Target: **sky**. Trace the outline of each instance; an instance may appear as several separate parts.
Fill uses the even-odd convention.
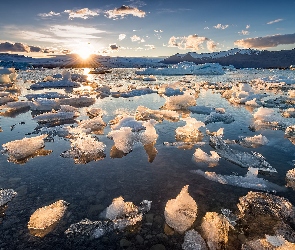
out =
[[[295,0],[282,1],[272,0],[249,0],[245,1],[223,0],[181,0],[176,1],[172,0],[73,0],[0,0],[0,53],[16,53],[31,56],[44,56],[70,53],[87,54],[97,54],[113,56],[139,57],[146,56],[152,57],[159,56],[169,56],[177,53],[184,54],[188,52],[207,53],[228,50],[234,48],[249,48],[263,50],[283,50],[295,48]]]

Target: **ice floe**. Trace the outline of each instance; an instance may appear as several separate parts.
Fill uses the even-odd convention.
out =
[[[185,126],[176,128],[175,132],[176,136],[176,140],[181,141],[189,142],[200,141],[202,138],[202,134],[199,130],[200,127],[205,127],[205,125],[203,122],[199,121],[194,118],[190,117],[185,117],[187,118],[181,118],[181,120],[186,122],[186,124]]]
[[[46,93],[33,94],[29,94],[25,95],[26,98],[31,101],[31,100],[36,99],[42,98],[47,99],[56,99],[69,98],[69,96],[67,95],[56,92],[44,92]]]
[[[205,172],[201,170],[194,170],[190,172],[196,173],[203,176],[207,179],[213,181],[223,184],[252,189],[266,191],[270,192],[285,191],[285,188],[278,185],[270,182],[262,178],[258,178],[258,169],[253,168],[249,168],[247,173],[246,176],[228,175],[224,175],[218,174],[214,172],[209,172],[207,171]]]
[[[164,214],[166,222],[168,225],[177,231],[181,233],[185,231],[189,228],[191,227],[195,220],[197,215],[197,205],[194,199],[189,195],[188,190],[188,185],[187,185],[183,187],[181,191],[175,199],[170,199],[166,204]]]
[[[23,163],[27,161],[29,157],[30,158],[41,155],[47,155],[51,153],[53,151],[47,150],[43,150],[41,149],[45,147],[44,139],[48,136],[46,135],[42,135],[38,136],[29,138],[24,138],[20,140],[17,140],[6,143],[2,145],[3,149],[4,149],[4,153],[7,153],[9,157],[8,160],[17,163]]]
[[[179,119],[179,115],[176,111],[170,110],[152,110],[146,107],[142,106],[138,106],[136,110],[135,119],[138,120],[146,121],[152,119],[157,120],[155,121],[162,122],[163,120],[174,121],[178,121]]]
[[[210,250],[227,249],[228,238],[229,224],[229,223],[225,217],[221,214],[219,214],[215,212],[207,212],[204,217],[203,217],[201,226],[203,234],[203,236],[207,242],[208,246]]]
[[[61,220],[64,215],[69,204],[65,201],[63,200],[59,200],[49,205],[39,208],[32,214],[28,223],[28,228],[31,234],[35,236],[42,237],[43,237],[47,234],[53,230],[57,223]]]
[[[266,137],[261,134],[250,137],[240,137],[237,142],[241,145],[245,147],[251,148],[255,148],[263,145],[267,145],[269,142],[269,141]]]
[[[43,99],[39,98],[37,99],[36,99],[31,102],[30,101],[30,106],[31,110],[38,111],[51,111],[52,109],[56,110],[60,109],[60,105],[58,101],[51,99]]]
[[[6,204],[12,200],[15,196],[16,194],[17,196],[17,192],[16,192],[12,189],[0,189],[0,207]]]
[[[295,167],[294,169],[288,170],[286,174],[286,177],[287,187],[292,187],[294,191],[295,189]]]
[[[180,110],[187,109],[192,106],[196,106],[196,102],[195,97],[189,94],[183,94],[185,95],[173,96],[164,98],[167,100],[162,108],[162,109],[173,110]]]
[[[193,229],[186,232],[184,238],[184,242],[182,245],[182,249],[185,250],[206,250],[208,249],[206,244],[204,240],[200,234],[196,231]]]
[[[280,235],[278,237],[277,235],[273,236],[269,235],[265,235],[265,238],[263,239],[252,240],[247,242],[242,245],[241,249],[244,250],[288,250],[295,249],[295,244],[284,239],[285,238]]]
[[[211,155],[208,154],[201,149],[199,148],[198,147],[193,155],[193,157],[194,161],[199,162],[203,162],[208,164],[210,166],[208,167],[213,167],[217,165],[219,161],[220,157],[215,151],[210,151]]]
[[[0,83],[4,83],[4,84],[13,82],[15,81],[17,77],[17,73],[16,73],[14,68],[0,68]]]
[[[229,124],[235,121],[234,117],[230,114],[223,112],[218,112],[217,108],[216,110],[215,108],[215,112],[211,112],[205,119],[205,121],[204,121],[206,125],[210,123],[221,122],[226,123],[224,124]]]
[[[259,170],[269,172],[277,172],[275,168],[274,168],[266,161],[262,155],[256,152],[250,152],[252,153],[244,152],[232,149],[224,142],[220,136],[210,136],[210,144],[216,151],[221,157],[239,166],[249,168],[249,167],[256,168]]]

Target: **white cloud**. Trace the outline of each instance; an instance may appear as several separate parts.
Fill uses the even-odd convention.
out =
[[[247,30],[242,30],[241,32],[237,32],[241,35],[249,35],[250,32]]]
[[[217,49],[217,45],[213,40],[209,40],[208,42],[207,40],[207,49],[212,52],[216,50]]]
[[[209,30],[209,27],[204,27],[205,30]]]
[[[275,47],[282,44],[295,44],[295,33],[293,34],[275,35],[262,37],[258,37],[245,39],[235,41],[234,44],[245,48],[261,48],[259,49]]]
[[[142,18],[145,17],[146,14],[147,13],[135,7],[131,7],[123,5],[123,6],[120,7],[113,10],[109,10],[105,12],[107,17],[109,18],[118,19],[120,16],[120,18],[124,18],[127,15],[131,15]]]
[[[276,23],[284,20],[282,19],[278,19],[268,22],[267,23],[267,24],[271,24]]]
[[[56,12],[51,11],[48,13],[40,13],[37,15],[43,18],[45,18],[55,16],[60,16],[60,13],[56,13]]]
[[[132,42],[136,42],[141,40],[142,39],[138,36],[136,35],[132,35],[134,36],[130,37]]]
[[[227,25],[223,25],[219,23],[220,24],[218,24],[215,26],[213,26],[214,28],[219,29],[225,29],[229,27],[229,25],[225,24]]]
[[[198,50],[202,48],[203,48],[202,45],[204,42],[209,41],[209,39],[205,37],[201,37],[195,34],[196,35],[190,35],[186,37],[177,37],[173,36],[169,39],[168,46],[169,47],[177,47],[182,50],[188,50],[186,49],[194,50]]]
[[[250,27],[250,25],[246,25],[246,29],[249,29]]]
[[[144,45],[146,48],[147,46],[146,50],[150,50],[155,49],[155,46],[150,44]]]
[[[119,34],[119,38],[118,38],[120,41],[125,39],[126,38],[126,34]]]
[[[78,18],[86,19],[92,16],[98,16],[100,11],[98,10],[91,10],[87,8],[82,8],[84,9],[74,10],[65,10],[64,12],[69,14],[69,19]]]
[[[105,32],[106,31],[99,30],[95,28],[91,27],[87,27],[70,25],[55,25],[51,27],[50,30],[55,36],[67,38],[76,38],[85,39],[100,38],[97,34]]]

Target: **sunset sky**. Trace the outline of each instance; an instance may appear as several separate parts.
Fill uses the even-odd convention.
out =
[[[246,1],[218,0],[192,1],[184,0],[180,1],[128,0],[123,1],[89,0],[50,0],[9,0],[0,0],[0,52],[5,52],[32,55],[47,55],[52,52],[56,54],[85,52],[115,56],[167,56],[177,53],[185,53],[192,51],[199,53],[227,50],[235,47],[274,50],[291,49],[295,48],[295,0],[283,1],[267,0],[250,0]]]

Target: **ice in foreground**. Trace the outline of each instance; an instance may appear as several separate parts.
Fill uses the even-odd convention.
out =
[[[188,190],[188,185],[187,185],[182,188],[182,189],[178,196],[174,199],[170,199],[166,204],[164,214],[166,222],[168,225],[177,231],[181,233],[185,231],[190,227],[191,227],[195,220],[197,215],[197,205],[194,199],[189,195]]]
[[[17,163],[25,160],[30,157],[34,157],[36,155],[45,155],[50,153],[52,152],[48,150],[45,152],[44,150],[41,154],[40,150],[45,147],[44,140],[47,136],[48,135],[41,135],[39,136],[28,138],[24,138],[20,140],[17,140],[6,143],[2,145],[3,148],[5,153],[8,153],[9,157],[9,160]]]
[[[265,235],[265,239],[261,239],[249,241],[243,244],[241,249],[244,250],[290,250],[295,249],[295,244],[290,242],[286,240],[280,235],[270,236],[272,235]]]
[[[189,108],[190,106],[194,106],[196,105],[196,101],[194,96],[188,94],[184,94],[184,95],[175,96],[167,97],[164,105],[162,108],[162,109],[173,110],[181,110]]]
[[[185,250],[206,250],[208,249],[206,244],[204,240],[198,232],[193,229],[186,232],[184,238],[184,242],[182,245],[182,249]]]
[[[12,189],[0,189],[0,207],[11,201],[13,199],[17,193]]]
[[[10,83],[16,80],[17,75],[14,68],[0,68],[0,83]]]
[[[32,214],[28,223],[28,230],[29,228],[31,234],[35,236],[42,237],[43,237],[47,234],[53,230],[56,225],[61,219],[64,215],[69,204],[63,200],[59,200],[47,206],[42,207],[38,209]]]
[[[294,169],[288,170],[287,174],[286,175],[287,187],[292,187],[295,191],[295,167]]]
[[[123,197],[117,197],[113,202],[106,210],[106,215],[112,220],[96,221],[91,221],[88,219],[84,219],[77,223],[71,225],[64,233],[69,237],[78,237],[99,238],[104,235],[115,230],[123,230],[125,227],[134,225],[138,222],[142,220],[144,214],[148,212],[151,208],[151,201],[145,200],[142,201],[139,206],[135,206],[132,202],[124,202]]]
[[[186,141],[184,142],[193,141],[198,141],[198,140],[202,135],[202,134],[199,130],[200,127],[205,127],[205,125],[203,122],[199,121],[198,121],[194,118],[188,117],[186,118],[182,118],[181,120],[186,122],[186,125],[182,127],[178,127],[175,131],[176,135],[176,139],[180,141]]]
[[[240,187],[253,189],[271,192],[281,191],[285,191],[285,188],[270,182],[262,178],[257,177],[258,173],[258,169],[253,168],[249,168],[247,173],[246,176],[226,175],[217,174],[214,172],[204,172],[201,170],[194,170],[191,172],[204,176],[206,179],[217,182],[222,184],[235,186]]]
[[[199,148],[198,147],[195,151],[195,153],[193,155],[193,159],[197,162],[203,162],[208,163],[210,167],[216,166],[218,163],[220,156],[214,151],[210,151],[211,155],[211,156],[209,155],[201,149]]]
[[[201,226],[204,236],[210,250],[227,249],[228,235],[229,227],[229,223],[226,218],[222,215],[215,212],[207,212],[203,218]]]
[[[231,149],[222,139],[220,136],[210,136],[210,144],[216,151],[219,155],[220,156],[229,161],[239,166],[248,168],[251,167],[256,168],[259,170],[269,172],[277,172],[276,169],[271,166],[264,158],[261,154],[253,152],[249,153]]]
[[[268,139],[264,136],[260,134],[261,135],[256,135],[252,137],[241,137],[238,141],[239,144],[245,147],[251,148],[255,148],[260,146],[265,145],[269,143]]]

